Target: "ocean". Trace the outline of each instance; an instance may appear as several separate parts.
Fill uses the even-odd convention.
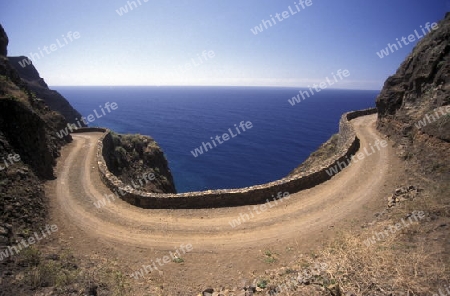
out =
[[[106,127],[120,133],[137,133],[153,137],[163,150],[168,160],[178,193],[184,192],[213,189],[237,188],[270,182],[286,176],[332,135],[338,131],[338,125],[341,115],[348,111],[373,107],[378,91],[354,90],[337,90],[325,89],[293,105],[288,100],[299,94],[300,88],[250,87],[88,87],[59,87],[53,87],[58,91],[84,116],[97,112],[101,116],[95,116],[95,120],[88,125]],[[117,109],[109,112],[105,108],[106,102],[117,103]],[[105,116],[101,111],[101,107],[105,112]]]

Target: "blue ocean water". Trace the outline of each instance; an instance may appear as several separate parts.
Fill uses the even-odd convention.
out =
[[[299,88],[241,87],[55,87],[84,117],[95,112],[101,114],[101,106],[107,113],[89,125],[107,127],[119,133],[136,133],[152,136],[162,148],[169,162],[178,192],[183,192],[212,189],[236,188],[269,182],[284,177],[296,167],[333,134],[337,132],[339,119],[344,112],[373,107],[378,91],[341,90],[323,90],[293,106],[287,100],[298,94]],[[242,121],[250,121],[253,127],[223,143],[195,158],[190,152],[207,142],[212,143],[211,138],[228,132],[230,127],[236,135],[234,124],[238,125]],[[104,107],[106,102],[116,102],[119,106],[109,114]]]

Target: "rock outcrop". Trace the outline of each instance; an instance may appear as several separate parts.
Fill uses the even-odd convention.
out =
[[[105,139],[104,143],[108,143],[104,148],[104,157],[109,170],[121,180],[124,184],[128,184],[136,189],[154,193],[176,193],[176,191],[172,175],[163,152],[154,139],[148,136],[136,135],[124,135],[111,132]]]
[[[0,178],[0,212],[2,213],[0,221],[0,249],[3,249],[5,245],[14,244],[18,239],[26,237],[32,230],[36,230],[45,221],[47,214],[47,204],[42,183],[43,180],[54,178],[53,167],[59,154],[60,147],[72,140],[69,135],[61,139],[56,136],[56,132],[65,127],[67,123],[62,115],[52,110],[41,100],[35,97],[20,78],[16,70],[10,65],[6,56],[6,48],[8,44],[8,37],[0,25]]]
[[[69,123],[75,123],[81,118],[81,114],[71,106],[69,102],[60,94],[56,91],[50,89],[42,77],[41,78],[38,72],[30,60],[24,56],[17,57],[8,57],[10,63],[19,74],[28,89],[35,93],[36,97],[43,99],[46,104],[53,110],[62,114]],[[85,125],[81,120],[80,122],[84,127]],[[28,59],[28,63],[24,62]]]
[[[8,40],[7,34],[5,32],[2,26],[0,24],[0,56],[7,56],[7,46],[9,41]]]
[[[445,19],[439,22],[437,29],[430,32],[419,42],[394,75],[387,79],[381,92],[375,101],[378,111],[378,129],[392,138],[399,147],[399,155],[406,159],[415,159],[423,173],[439,177],[449,178],[450,164],[448,160],[450,155],[450,15],[448,12]]]
[[[19,259],[21,254],[14,253],[14,248],[20,242],[27,239],[35,232],[40,232],[48,217],[48,201],[45,195],[44,184],[46,180],[55,178],[53,169],[61,147],[72,140],[71,134],[60,138],[61,132],[66,129],[68,122],[74,122],[82,116],[58,93],[49,89],[47,85],[32,64],[23,67],[18,63],[25,57],[7,58],[8,37],[0,24],[0,214],[0,271],[1,295],[23,295],[24,287],[17,284],[17,278],[28,276],[31,269]],[[145,187],[154,192],[175,192],[173,180],[161,149],[152,149],[156,144],[151,138],[122,136],[126,139],[134,139],[130,143],[126,140],[117,144],[124,146],[127,152],[123,156],[120,148],[116,154],[112,153],[110,160],[125,181],[133,180],[137,182],[140,173],[145,171],[147,178],[149,173],[155,172],[155,180]],[[142,156],[142,160],[134,158]]]

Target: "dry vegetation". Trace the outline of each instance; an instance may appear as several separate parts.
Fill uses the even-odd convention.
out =
[[[305,172],[311,169],[319,166],[323,163],[328,159],[335,156],[339,138],[339,134],[334,134],[328,141],[324,143],[315,151],[299,166],[293,170],[290,174],[291,176],[303,172]]]
[[[450,263],[448,249],[450,218],[450,185],[424,184],[428,189],[422,191],[418,197],[411,201],[404,202],[377,214],[375,220],[357,231],[342,230],[336,238],[310,254],[303,254],[299,256],[302,260],[289,266],[283,267],[272,271],[255,279],[254,283],[256,295],[402,295],[432,295],[450,283]],[[364,243],[377,232],[381,232],[405,219],[413,212],[419,210],[425,212],[425,218],[386,237],[369,246]],[[264,280],[264,290],[258,283]],[[323,270],[317,266],[326,266]]]
[[[435,292],[437,288],[450,280],[450,272],[448,268],[448,258],[443,258],[440,248],[428,241],[429,234],[436,226],[432,218],[438,209],[442,209],[442,203],[421,200],[402,205],[392,211],[386,218],[382,218],[364,231],[357,235],[350,233],[343,233],[341,237],[329,245],[321,254],[326,262],[332,262],[330,273],[344,292],[351,292],[357,295],[403,295],[424,295]],[[426,213],[426,219],[390,235],[385,239],[368,246],[362,243],[376,232],[382,232],[389,226],[399,222],[402,218],[406,218],[408,214],[419,208]],[[448,204],[447,211],[441,213],[443,218],[449,218]],[[433,195],[427,198],[432,199]]]
[[[16,277],[15,285],[26,294],[28,295],[30,291],[35,291],[36,295],[111,295],[116,296],[127,295],[131,295],[126,276],[121,273],[119,265],[113,260],[105,260],[93,257],[81,260],[74,257],[71,250],[63,249],[53,252],[44,248],[29,247],[25,249],[13,258],[15,265],[21,268],[21,270]]]

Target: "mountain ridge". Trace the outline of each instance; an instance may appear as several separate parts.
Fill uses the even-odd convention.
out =
[[[10,63],[19,75],[28,88],[35,93],[37,97],[42,98],[47,105],[52,109],[62,114],[69,123],[75,123],[81,118],[81,114],[73,108],[66,98],[56,91],[50,89],[45,81],[34,66],[31,60],[24,56],[20,56],[18,57],[7,57]],[[87,126],[84,122],[80,122],[82,126]]]

